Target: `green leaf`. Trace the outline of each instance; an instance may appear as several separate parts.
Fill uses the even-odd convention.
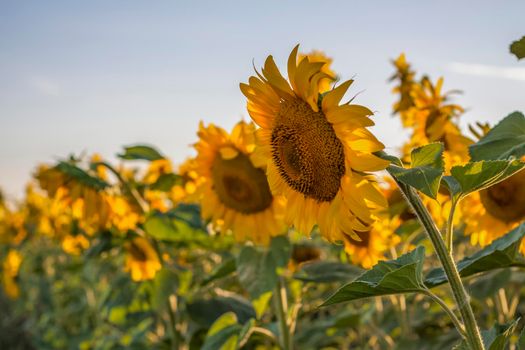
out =
[[[471,284],[469,288],[471,296],[477,299],[484,299],[492,296],[496,294],[498,290],[505,287],[509,282],[511,278],[512,274],[511,269],[505,269],[501,270],[498,270],[481,277]]]
[[[302,265],[300,270],[293,276],[296,279],[306,282],[326,283],[333,282],[346,282],[354,279],[363,273],[363,269],[353,265],[327,261],[314,261]]]
[[[234,312],[240,324],[243,324],[249,320],[256,317],[255,312],[251,304],[245,299],[240,296],[232,294],[231,296],[225,297],[217,297],[205,300],[204,299],[195,301],[187,304],[187,309],[190,316],[197,323],[205,327],[210,327],[214,322],[217,319],[226,312]]]
[[[516,160],[512,161],[504,160],[497,160],[493,161],[485,161],[473,162],[451,168],[451,174],[455,182],[448,177],[444,177],[448,188],[456,191],[452,193],[454,197],[459,198],[466,196],[470,193],[484,189],[494,185],[504,180],[518,172],[525,167],[525,163]]]
[[[443,148],[443,143],[432,143],[412,150],[411,155],[411,161],[412,165],[410,169],[403,168],[399,166],[392,165],[387,168],[390,173],[396,180],[412,187],[435,199],[439,189],[441,178],[443,174],[443,162],[442,158]]]
[[[171,173],[167,173],[169,174],[164,174],[160,175],[156,182],[151,185],[150,188],[152,190],[167,192],[171,190],[175,185],[180,184],[182,180],[181,176]]]
[[[96,177],[92,176],[82,169],[70,163],[61,161],[57,164],[55,168],[64,174],[84,185],[88,187],[92,188],[96,190],[102,190],[109,186],[106,182]]]
[[[227,259],[222,261],[222,263],[214,268],[214,270],[202,281],[201,285],[204,286],[208,284],[217,279],[223,278],[224,277],[236,271],[236,262],[234,258],[229,258]]]
[[[402,256],[395,260],[385,261],[381,261],[370,270],[366,272],[354,281],[349,283],[342,287],[324,302],[322,306],[330,305],[342,302],[383,295],[417,292],[421,291],[424,287],[422,276],[422,271],[425,254],[425,248],[419,245],[415,250]]]
[[[144,228],[147,234],[159,240],[172,241],[177,241],[179,237],[179,232],[177,228],[174,224],[172,219],[168,215],[155,211],[147,217],[144,223]]]
[[[209,330],[204,341],[204,343],[201,349],[206,350],[234,350],[236,349],[239,337],[239,333],[242,328],[237,322],[237,318],[234,312],[227,312],[217,319],[213,324]]]
[[[507,345],[510,339],[514,333],[519,321],[519,319],[510,324],[502,325],[496,324],[489,330],[485,330],[481,331],[481,334],[485,348],[485,349],[490,350],[503,350],[507,349]],[[459,344],[454,347],[453,350],[470,350],[464,339]]]
[[[525,36],[522,37],[522,38],[518,40],[513,42],[510,46],[510,52],[515,55],[518,59],[519,60],[523,58],[525,58]]]
[[[178,277],[176,273],[170,269],[166,268],[162,268],[155,276],[153,283],[153,289],[152,302],[154,307],[158,310],[164,310],[167,306],[169,296],[175,293],[178,285]]]
[[[504,236],[494,241],[488,246],[474,254],[459,261],[457,265],[460,275],[464,277],[470,276],[475,274],[500,268],[504,268],[514,266],[525,266],[525,260],[519,251],[520,244],[525,234],[525,222],[508,233]],[[426,277],[425,284],[430,288],[445,283],[447,280],[445,273],[441,268],[437,268],[430,271]]]
[[[468,147],[472,161],[486,160],[509,159],[511,156],[519,159],[525,155],[525,116],[520,112],[514,112],[503,119],[495,126],[482,138],[476,143]]]
[[[239,281],[244,288],[248,291],[251,297],[255,299],[274,289],[278,279],[278,274],[277,269],[285,266],[288,262],[291,252],[291,245],[285,236],[279,236],[272,239],[269,250],[248,246],[243,247],[237,259],[237,269]]]
[[[124,153],[118,155],[119,158],[127,160],[146,160],[151,161],[158,160],[166,158],[160,154],[157,150],[150,146],[144,145],[133,145],[131,146],[124,147]]]

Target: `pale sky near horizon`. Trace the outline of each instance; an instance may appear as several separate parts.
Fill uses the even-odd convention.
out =
[[[238,84],[253,74],[252,61],[260,68],[268,54],[273,54],[279,66],[284,69],[287,56],[295,44],[300,43],[302,51],[321,50],[334,59],[333,67],[343,79],[356,78],[349,95],[359,94],[355,101],[376,111],[374,132],[392,153],[403,142],[406,132],[402,131],[398,120],[391,117],[391,107],[395,98],[391,93],[392,85],[386,81],[393,71],[390,60],[403,51],[418,73],[428,73],[434,81],[440,76],[445,76],[445,90],[458,89],[464,92],[454,100],[468,109],[461,122],[463,126],[477,120],[494,123],[515,110],[525,111],[525,59],[519,62],[507,52],[509,44],[525,34],[524,18],[525,1],[432,2],[414,1],[148,1],[0,1],[0,188],[12,198],[21,197],[24,186],[38,163],[49,162],[74,154],[97,152],[112,160],[125,144],[146,143],[153,144],[177,164],[194,153],[189,145],[195,142],[199,120],[216,123],[228,129],[241,118],[249,119]]]

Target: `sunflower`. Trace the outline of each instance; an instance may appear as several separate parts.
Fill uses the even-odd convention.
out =
[[[471,242],[474,245],[486,246],[496,239],[502,236],[525,220],[525,169],[518,173],[495,185],[481,191],[471,194],[462,201],[460,205],[461,206],[466,226],[465,233],[470,236]],[[525,244],[522,244],[521,251],[525,254]]]
[[[158,255],[147,239],[140,237],[136,237],[125,243],[124,246],[127,252],[125,265],[125,271],[129,271],[131,274],[132,281],[141,281],[153,279],[162,266]]]
[[[181,182],[173,186],[170,192],[170,197],[174,203],[184,202],[191,202],[195,201],[195,193],[198,186],[199,177],[196,168],[196,162],[194,158],[188,158],[179,166],[177,174],[181,177]]]
[[[397,59],[392,61],[392,63],[395,67],[396,71],[389,81],[399,80],[399,85],[395,86],[392,91],[394,93],[399,94],[399,100],[395,102],[393,107],[394,113],[399,113],[404,127],[409,126],[414,122],[410,119],[411,115],[405,112],[414,106],[414,101],[411,95],[412,90],[415,83],[415,72],[412,70],[410,65],[407,61],[404,52]]]
[[[321,71],[329,77],[326,78],[321,78],[319,81],[319,93],[323,93],[329,91],[337,77],[336,73],[331,69],[331,65],[333,61],[333,59],[325,55],[324,51],[313,50],[308,53],[298,53],[298,60],[301,61],[306,56],[310,62],[315,63],[319,62],[326,63],[322,66]]]
[[[462,107],[456,104],[449,104],[450,96],[453,92],[441,93],[443,82],[441,77],[434,86],[428,77],[424,77],[419,84],[413,84],[411,94],[414,104],[414,106],[405,111],[411,121],[410,127],[414,130],[410,141],[406,147],[412,148],[434,142],[444,142],[444,150],[460,157],[464,160],[468,160],[468,150],[467,146],[474,142],[462,134],[457,124],[457,119],[464,111]]]
[[[67,253],[71,255],[75,255],[77,256],[81,254],[85,249],[89,248],[90,243],[85,236],[81,234],[73,235],[67,234],[62,240],[62,249]]]
[[[344,242],[345,252],[350,256],[350,260],[355,264],[359,265],[366,269],[370,268],[377,264],[380,260],[387,260],[386,254],[394,247],[401,242],[400,237],[393,232],[400,226],[401,221],[398,217],[392,218],[385,217],[377,221],[370,230],[361,232],[356,232],[360,239],[359,241],[347,235]]]
[[[22,255],[18,251],[14,250],[9,250],[2,265],[2,280],[5,292],[10,298],[14,299],[18,297],[20,293],[19,287],[16,281],[22,261]]]
[[[283,234],[284,228],[282,221],[284,203],[284,198],[273,196],[270,191],[264,169],[252,156],[255,145],[255,126],[242,121],[237,123],[230,134],[221,128],[211,124],[206,128],[201,122],[198,133],[200,140],[194,145],[198,153],[195,164],[196,170],[201,178],[197,192],[202,208],[202,214],[205,219],[211,219],[215,225],[222,231],[231,230],[238,241],[248,239],[260,244],[267,244],[272,236]]]
[[[389,163],[372,154],[385,148],[366,127],[374,125],[369,116],[373,114],[368,108],[350,103],[339,104],[353,80],[345,81],[337,87],[321,95],[319,85],[320,79],[331,79],[322,69],[325,62],[311,62],[307,56],[298,62],[297,57],[298,46],[291,52],[288,62],[288,82],[280,73],[272,57],[268,57],[260,75],[250,77],[248,84],[240,84],[241,90],[248,100],[248,111],[253,120],[261,127],[257,132],[259,143],[257,158],[266,162],[269,185],[273,193],[287,197],[285,221],[306,235],[317,223],[322,235],[330,241],[343,241],[348,234],[357,240],[361,238],[355,233],[368,231],[375,220],[374,211],[387,205],[373,177],[366,172],[385,169]]]

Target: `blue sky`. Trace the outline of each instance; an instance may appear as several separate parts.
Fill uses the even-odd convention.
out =
[[[177,164],[193,153],[189,145],[195,142],[198,121],[213,122],[228,128],[241,118],[248,118],[243,97],[237,86],[253,73],[252,62],[261,67],[267,54],[273,54],[282,68],[291,49],[299,42],[303,51],[319,48],[335,59],[333,67],[343,79],[354,77],[356,81],[350,94],[360,93],[355,101],[376,111],[374,131],[393,153],[403,141],[405,133],[390,115],[394,97],[387,79],[393,72],[389,61],[403,51],[418,71],[430,74],[433,79],[445,76],[445,89],[460,89],[465,93],[454,100],[469,109],[462,119],[462,125],[477,120],[495,122],[515,110],[525,110],[525,61],[519,62],[507,52],[509,43],[525,34],[523,23],[525,1],[432,2],[420,1],[147,1],[0,1],[0,186],[10,196],[19,197],[35,166],[42,162],[49,162],[72,153],[97,152],[111,159],[125,144],[148,143],[156,146]]]

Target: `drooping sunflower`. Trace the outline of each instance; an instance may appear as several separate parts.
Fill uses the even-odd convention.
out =
[[[410,65],[407,61],[404,53],[402,53],[397,59],[392,61],[392,63],[396,69],[395,73],[390,77],[390,81],[398,80],[398,85],[393,88],[392,92],[399,95],[399,100],[395,102],[393,108],[394,114],[399,112],[402,122],[404,127],[412,125],[413,121],[410,119],[411,115],[405,112],[415,105],[412,96],[412,90],[415,83],[415,72],[412,70]]]
[[[282,219],[285,200],[281,197],[272,196],[264,170],[265,165],[258,164],[256,159],[252,158],[255,145],[255,126],[242,121],[237,123],[230,134],[223,129],[212,124],[206,127],[201,123],[199,127],[198,135],[200,139],[195,145],[198,154],[196,158],[195,169],[200,176],[198,183],[197,193],[202,209],[202,216],[206,219],[211,219],[215,226],[222,231],[231,230],[238,241],[251,240],[259,244],[268,244],[271,237],[284,233],[284,226]]]
[[[370,172],[384,169],[389,163],[372,154],[385,148],[367,128],[375,123],[369,118],[373,113],[364,106],[340,102],[353,80],[349,80],[323,94],[319,93],[319,81],[331,78],[321,70],[326,62],[311,62],[307,56],[297,61],[298,46],[292,50],[288,60],[288,82],[280,73],[271,55],[267,58],[261,74],[249,78],[249,84],[240,84],[241,90],[248,100],[248,113],[260,128],[257,133],[259,142],[258,158],[266,162],[268,179],[272,193],[285,196],[288,202],[285,221],[307,235],[317,223],[322,235],[330,241],[343,241],[348,234],[357,240],[361,238],[355,233],[368,231],[375,220],[374,211],[386,206],[386,202]]]
[[[445,151],[449,153],[451,157],[458,157],[464,161],[468,160],[468,147],[473,141],[462,134],[457,124],[457,119],[464,111],[462,107],[456,104],[449,103],[450,95],[454,92],[442,93],[443,78],[440,78],[434,86],[428,77],[424,77],[419,84],[412,84],[411,96],[415,105],[404,112],[409,115],[412,124],[408,126],[414,129],[409,143],[405,147],[409,149],[434,142],[443,142]]]
[[[460,204],[463,214],[463,218],[466,224],[465,233],[470,235],[472,245],[486,246],[494,240],[502,236],[525,220],[525,169],[518,173],[499,183],[486,189],[472,194],[465,198]],[[525,244],[522,244],[521,251],[525,254]]]
[[[162,267],[158,254],[145,237],[136,237],[124,244],[127,254],[125,264],[125,270],[130,272],[132,280],[137,281],[151,280]]]
[[[377,264],[380,260],[386,260],[390,249],[400,243],[401,239],[394,231],[400,226],[401,220],[397,217],[393,218],[383,217],[375,223],[369,231],[361,232],[356,232],[360,239],[359,241],[347,235],[344,244],[346,253],[350,256],[350,260],[355,264],[359,265],[366,269],[370,268]]]

